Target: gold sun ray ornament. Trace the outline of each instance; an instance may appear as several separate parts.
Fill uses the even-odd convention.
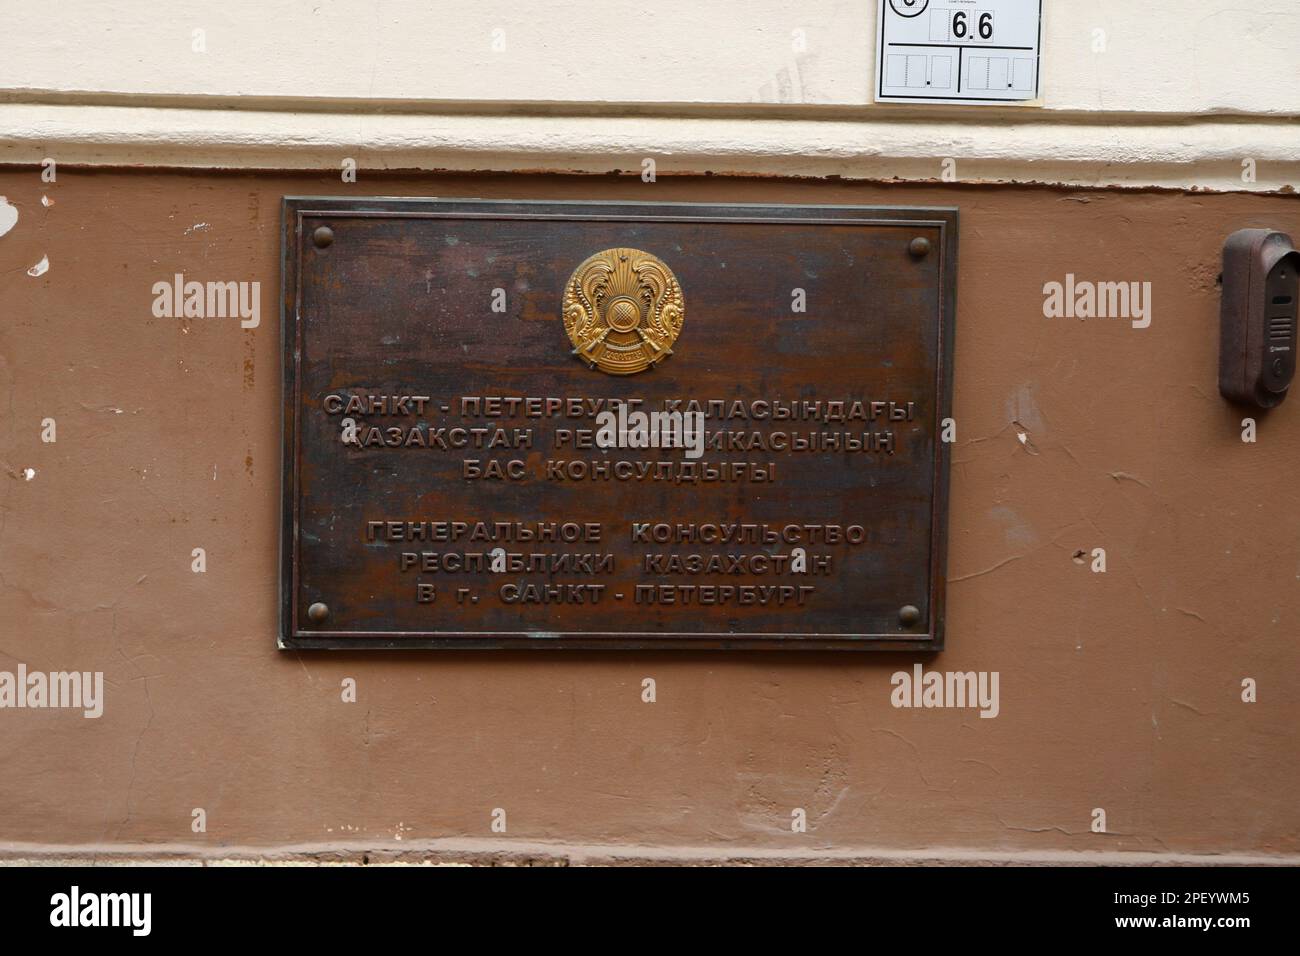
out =
[[[565,329],[573,346],[573,354],[591,367],[616,376],[633,374],[654,366],[669,355],[684,323],[684,299],[679,283],[667,264],[653,255],[638,249],[619,247],[597,252],[578,266],[565,287],[562,311]]]

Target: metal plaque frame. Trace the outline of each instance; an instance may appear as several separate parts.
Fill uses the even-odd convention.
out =
[[[283,649],[494,649],[517,648],[572,649],[767,649],[939,651],[944,645],[950,445],[940,440],[941,422],[951,416],[958,231],[957,209],[834,205],[643,203],[616,201],[518,201],[406,198],[285,197],[282,212],[283,461],[279,647]],[[300,516],[303,503],[304,339],[309,324],[303,313],[303,287],[314,249],[313,232],[323,225],[343,235],[376,222],[495,222],[507,233],[515,224],[544,223],[567,229],[583,223],[604,235],[664,223],[724,230],[739,224],[766,228],[766,243],[800,227],[875,229],[889,240],[889,264],[876,264],[880,273],[902,275],[920,259],[933,276],[934,314],[920,317],[925,341],[908,343],[908,348],[922,348],[933,365],[933,408],[925,409],[925,424],[933,441],[929,520],[925,540],[913,543],[926,557],[914,570],[926,576],[924,619],[909,627],[856,630],[852,625],[817,633],[750,632],[716,623],[693,630],[552,629],[539,626],[482,630],[389,628],[382,619],[374,626],[319,625],[306,616],[313,595],[303,594],[300,572],[304,546]],[[552,251],[556,264],[552,288],[544,291],[555,321],[546,323],[560,338],[560,290],[570,270],[560,263],[580,261],[601,244]],[[686,285],[687,311],[701,299],[698,282]],[[585,373],[584,386],[602,384],[575,361],[573,374]],[[680,261],[702,252],[690,247],[669,264],[681,271]],[[852,323],[860,317],[845,314],[835,320]],[[343,255],[337,242],[330,254]]]

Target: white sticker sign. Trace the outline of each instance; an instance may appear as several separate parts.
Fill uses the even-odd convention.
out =
[[[877,102],[996,104],[1037,100],[1039,93],[1039,59],[1042,0],[880,0],[875,86]]]

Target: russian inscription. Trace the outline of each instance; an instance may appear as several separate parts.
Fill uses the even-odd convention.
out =
[[[285,224],[285,461],[281,647],[615,647],[942,648],[948,454],[939,432],[950,404],[957,215],[952,210],[399,200],[286,199]],[[505,313],[489,308],[492,289],[509,289]],[[323,227],[334,239],[323,247],[310,239]],[[685,323],[685,288],[691,290],[691,323]],[[796,286],[803,311],[789,306]]]

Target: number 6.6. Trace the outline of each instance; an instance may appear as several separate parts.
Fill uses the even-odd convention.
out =
[[[952,35],[957,39],[966,39],[970,34],[971,26],[968,11],[960,10],[953,13],[952,26]],[[987,41],[993,38],[993,13],[989,11],[979,11],[975,26],[979,39]]]

